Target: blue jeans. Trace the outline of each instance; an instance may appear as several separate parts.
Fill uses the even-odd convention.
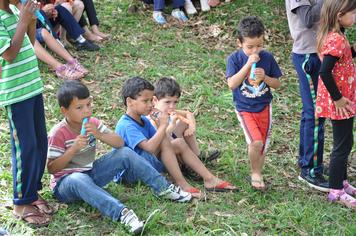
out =
[[[147,4],[154,4],[154,11],[163,11],[163,10],[165,7],[165,0],[145,0],[143,1]],[[172,8],[175,9],[180,9],[184,7],[184,0],[173,0],[172,3]]]
[[[58,200],[67,203],[79,200],[83,200],[100,211],[103,215],[107,216],[116,221],[119,219],[121,212],[126,206],[124,205],[117,199],[101,188],[113,180],[114,176],[125,170],[122,179],[130,183],[133,183],[139,180],[142,181],[152,188],[155,194],[157,194],[167,189],[170,183],[148,163],[143,161],[141,157],[128,147],[122,147],[104,155],[93,163],[93,168],[89,171],[73,173],[63,177],[59,180],[54,190],[54,194]]]
[[[153,154],[149,152],[142,150],[139,154],[140,156],[144,158],[144,160],[154,168],[157,172],[162,173],[166,171],[164,166],[162,162]]]
[[[299,78],[300,93],[302,101],[302,111],[300,125],[299,161],[298,162],[303,174],[307,174],[313,167],[315,172],[322,173],[323,169],[324,130],[324,118],[315,118],[315,106],[318,83],[319,72],[321,63],[316,53],[310,54],[300,54],[292,53],[292,59]],[[313,160],[315,156],[317,159],[317,164],[315,167]]]

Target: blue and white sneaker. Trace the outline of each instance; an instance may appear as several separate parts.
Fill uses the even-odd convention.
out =
[[[155,21],[157,23],[161,25],[166,24],[167,22],[163,15],[164,14],[160,11],[154,11],[153,14],[153,18]]]
[[[165,198],[163,199],[168,199],[173,201],[182,202],[188,202],[190,201],[192,197],[190,193],[183,191],[180,187],[176,186],[173,184],[171,184],[167,189],[158,194],[158,197]]]
[[[171,14],[173,17],[183,22],[189,21],[188,20],[188,19],[184,13],[184,12],[179,9],[174,9]]]

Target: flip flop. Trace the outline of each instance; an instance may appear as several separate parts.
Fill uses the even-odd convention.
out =
[[[237,192],[240,191],[236,188],[237,189],[230,189],[226,187],[230,186],[234,186],[232,184],[226,181],[224,181],[214,187],[210,188],[205,188],[206,191],[211,192]]]
[[[202,197],[202,193],[199,189],[195,188],[190,188],[186,190],[184,190],[184,191],[191,193],[193,198],[201,199],[200,198]],[[198,194],[200,195],[199,197],[194,194]]]
[[[209,153],[207,154],[209,155],[203,155],[206,157],[202,158],[202,161],[203,159],[205,163],[210,162],[211,162],[217,159],[221,154],[220,150],[214,150]]]

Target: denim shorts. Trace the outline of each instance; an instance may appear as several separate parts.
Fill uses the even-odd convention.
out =
[[[42,33],[43,28],[37,28],[36,31],[35,35],[36,39],[39,43],[44,43],[44,39]]]

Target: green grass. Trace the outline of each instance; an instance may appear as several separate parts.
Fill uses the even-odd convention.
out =
[[[94,82],[88,85],[94,97],[94,114],[112,128],[125,110],[118,95],[123,81],[131,76],[138,75],[153,81],[162,76],[172,76],[176,78],[184,90],[180,106],[192,110],[199,109],[197,120],[198,124],[197,133],[202,148],[218,148],[224,151],[222,157],[210,168],[214,173],[240,187],[241,191],[235,194],[208,194],[206,199],[188,204],[177,204],[155,198],[147,187],[142,185],[128,186],[109,184],[106,189],[136,212],[140,218],[145,218],[155,212],[146,227],[147,235],[356,235],[356,214],[350,210],[326,201],[326,195],[312,190],[299,182],[297,178],[299,171],[297,166],[299,122],[301,106],[296,75],[290,59],[291,41],[285,14],[284,0],[255,0],[247,1],[237,0],[196,16],[184,27],[175,23],[171,19],[169,27],[160,27],[154,24],[151,18],[151,11],[140,7],[138,13],[132,14],[126,12],[131,0],[103,1],[95,1],[104,31],[112,33],[113,39],[106,43],[98,53],[79,53],[72,51],[92,71],[86,80]],[[235,27],[240,18],[248,15],[259,15],[263,20],[267,29],[266,48],[274,54],[283,71],[282,87],[274,92],[274,122],[272,140],[265,167],[265,178],[271,188],[264,194],[252,191],[246,179],[249,173],[245,139],[234,112],[231,95],[224,78],[225,58],[235,49],[236,41],[234,34]],[[46,228],[34,229],[13,218],[10,210],[3,206],[11,204],[12,190],[9,133],[5,110],[1,108],[0,119],[0,205],[0,226],[5,227],[15,235],[122,235],[126,232],[120,224],[102,216],[94,209],[83,203],[67,205],[60,204],[59,212],[55,215],[51,224]],[[45,83],[45,105],[48,130],[62,118],[55,100],[56,90],[62,81],[55,77],[42,63],[40,67]],[[330,125],[328,121],[326,132],[325,157],[327,163],[332,143]],[[43,180],[45,187],[42,193],[48,201],[56,203],[48,187],[49,176],[46,172]],[[355,32],[349,31],[350,41],[356,41]],[[354,146],[351,163],[355,167],[355,148]],[[103,146],[100,150],[101,154],[110,148]],[[355,172],[351,172],[350,177],[355,181]],[[196,186],[202,187],[202,183],[192,183]]]

